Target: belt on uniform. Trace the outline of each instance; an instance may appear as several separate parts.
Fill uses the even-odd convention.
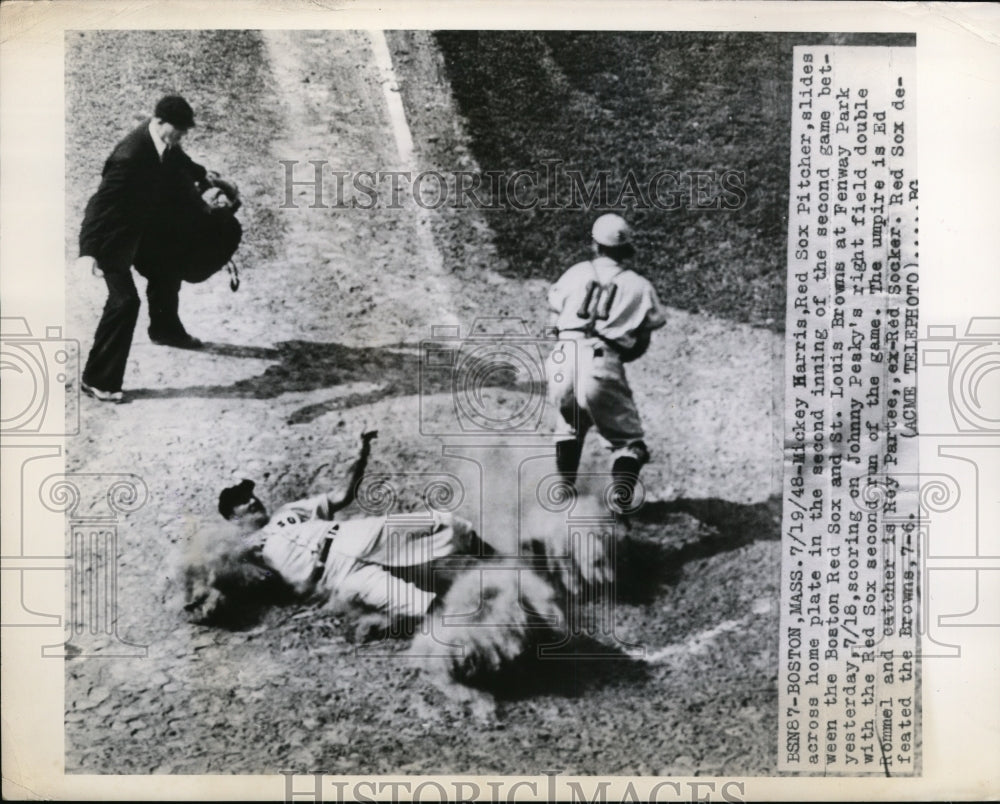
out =
[[[334,539],[332,535],[327,535],[324,540],[322,545],[314,567],[310,575],[309,583],[313,584],[317,583],[322,576],[331,548]]]
[[[565,333],[569,335],[565,340],[596,339],[602,343],[593,347],[593,354],[598,357],[604,356],[606,347],[611,350],[613,354],[619,354],[624,350],[614,342],[605,338],[597,333],[589,333],[584,330],[565,329],[557,331],[560,337]]]
[[[318,563],[324,566],[328,558],[333,540],[333,536],[326,536],[318,558]]]

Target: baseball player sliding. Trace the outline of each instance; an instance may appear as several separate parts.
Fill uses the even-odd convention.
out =
[[[551,326],[560,341],[547,360],[548,393],[555,410],[556,461],[559,472],[571,483],[575,483],[585,438],[592,425],[608,443],[613,453],[612,475],[619,503],[626,507],[632,500],[639,472],[650,457],[644,438],[643,426],[626,377],[624,364],[642,356],[649,346],[651,333],[665,324],[663,309],[650,282],[621,263],[635,255],[628,224],[617,214],[604,214],[592,224],[593,259],[572,265],[549,290],[548,301],[552,313]]]
[[[221,534],[210,557],[199,556],[185,569],[186,611],[194,622],[220,622],[240,619],[241,609],[270,598],[278,587],[297,600],[322,600],[335,609],[358,606],[380,613],[380,623],[422,618],[435,598],[434,592],[405,577],[431,565],[437,559],[455,554],[478,555],[491,552],[471,528],[471,523],[454,515],[434,513],[431,521],[407,528],[402,521],[391,522],[387,516],[334,520],[335,514],[352,503],[366,468],[375,431],[362,433],[360,454],[351,469],[346,488],[284,504],[271,516],[254,491],[255,483],[249,479],[221,491],[218,512],[235,527],[236,536]]]

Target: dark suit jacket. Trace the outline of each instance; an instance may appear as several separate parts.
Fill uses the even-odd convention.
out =
[[[127,135],[115,148],[105,163],[99,188],[88,202],[80,232],[80,255],[95,257],[104,270],[127,270],[135,260],[143,237],[161,236],[173,228],[177,217],[187,214],[199,201],[200,186],[205,183],[206,169],[194,162],[178,145],[171,148],[162,162],[156,150],[146,121]]]

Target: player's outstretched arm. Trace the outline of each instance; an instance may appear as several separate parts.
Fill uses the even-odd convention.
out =
[[[328,496],[328,516],[323,518],[331,518],[334,513],[348,506],[355,500],[358,487],[364,477],[371,451],[371,441],[378,437],[378,430],[367,430],[361,434],[361,447],[357,458],[350,469],[346,487],[336,492],[331,492]]]

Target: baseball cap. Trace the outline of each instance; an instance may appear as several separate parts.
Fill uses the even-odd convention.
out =
[[[224,489],[220,494],[218,507],[219,511],[223,518],[228,519],[236,506],[249,502],[253,495],[255,485],[254,481],[248,479],[244,479],[238,484]]]
[[[193,109],[183,97],[175,95],[168,95],[158,101],[154,110],[154,116],[172,125],[176,128],[186,130],[195,126]]]
[[[631,231],[625,220],[620,215],[609,213],[598,218],[593,225],[592,232],[593,240],[598,244],[611,247],[625,245],[631,243]]]

